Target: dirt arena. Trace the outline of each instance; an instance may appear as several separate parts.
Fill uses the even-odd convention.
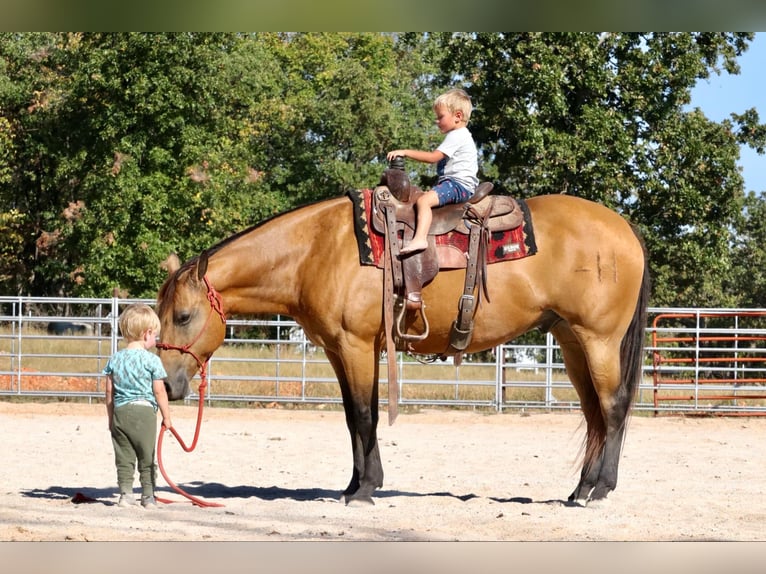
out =
[[[349,507],[337,501],[351,474],[350,444],[341,411],[250,408],[242,409],[206,408],[198,447],[191,454],[182,451],[170,433],[164,438],[163,459],[168,476],[194,496],[224,506],[200,509],[179,495],[159,476],[159,496],[173,501],[154,511],[118,508],[113,455],[103,406],[65,403],[31,404],[0,401],[3,463],[0,470],[0,541],[661,541],[758,541],[766,539],[766,418],[632,417],[627,437],[618,487],[606,501],[583,508],[564,503],[578,479],[577,459],[583,431],[579,413],[488,414],[443,410],[400,415],[393,427],[381,421],[379,439],[386,477],[373,506]],[[197,407],[171,405],[175,426],[188,443],[192,439]]]

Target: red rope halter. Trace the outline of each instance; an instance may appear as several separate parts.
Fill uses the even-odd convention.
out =
[[[170,479],[165,471],[162,459],[162,445],[165,430],[170,430],[186,453],[195,450],[200,433],[204,403],[205,390],[207,386],[207,367],[209,359],[204,362],[190,349],[206,329],[215,310],[225,325],[226,320],[221,296],[210,283],[206,275],[202,278],[207,288],[207,297],[210,304],[210,312],[202,328],[192,341],[182,346],[173,345],[165,343],[157,343],[157,348],[164,350],[176,350],[182,353],[188,353],[194,358],[198,365],[201,381],[198,391],[199,399],[196,426],[192,444],[188,447],[175,428],[166,429],[163,423],[158,437],[157,450],[158,465],[162,475],[171,488],[199,507],[222,507],[222,504],[207,502],[189,494],[179,487]],[[161,502],[170,502],[165,500]]]

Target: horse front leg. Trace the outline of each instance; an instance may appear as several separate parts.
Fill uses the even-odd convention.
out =
[[[363,404],[363,402],[354,400],[347,409],[347,422],[351,438],[354,465],[351,481],[343,494],[346,504],[353,506],[369,504],[374,504],[372,496],[375,490],[383,485],[383,471],[379,451],[377,436],[378,411],[377,406],[377,391],[373,398],[375,406]]]
[[[378,373],[377,360],[373,361],[374,365],[368,376],[360,375],[360,368],[347,368],[341,357],[334,353],[327,352],[327,356],[337,375],[341,390],[347,427],[351,438],[353,465],[351,479],[341,498],[349,505],[374,504],[372,497],[375,490],[383,485],[383,471],[377,439],[377,427],[379,418],[377,377]]]

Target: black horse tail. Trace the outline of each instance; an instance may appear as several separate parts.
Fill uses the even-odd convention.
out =
[[[651,290],[651,279],[648,267],[648,257],[646,247],[642,238],[634,226],[633,230],[641,245],[643,252],[644,264],[642,282],[633,317],[621,343],[620,353],[621,375],[621,383],[617,398],[617,404],[625,407],[625,417],[629,414],[636,396],[639,384],[643,375],[643,367],[648,306]]]

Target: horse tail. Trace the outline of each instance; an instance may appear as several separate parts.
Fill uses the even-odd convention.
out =
[[[631,226],[641,245],[644,265],[641,287],[632,319],[621,343],[620,353],[621,375],[621,383],[617,398],[617,405],[624,405],[626,417],[629,414],[635,398],[639,384],[643,375],[643,367],[646,325],[648,313],[648,305],[651,292],[651,279],[648,267],[648,257],[645,243],[636,228]]]

